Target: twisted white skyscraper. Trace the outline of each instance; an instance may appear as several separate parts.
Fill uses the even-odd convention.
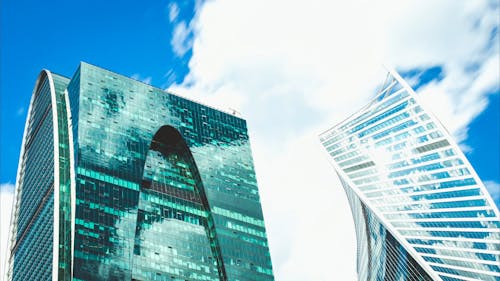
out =
[[[499,211],[484,185],[467,159],[442,124],[420,104],[415,93],[397,73],[391,70],[377,95],[369,104],[347,119],[320,135],[320,140],[327,151],[344,187],[350,203],[355,222],[358,247],[357,265],[359,280],[500,280],[500,218]]]

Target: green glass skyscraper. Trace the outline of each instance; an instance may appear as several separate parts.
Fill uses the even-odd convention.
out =
[[[26,124],[19,164],[11,230],[8,280],[273,280],[272,268],[245,119],[192,101],[92,65],[82,62],[73,77],[69,79],[46,70],[42,71],[35,85]]]

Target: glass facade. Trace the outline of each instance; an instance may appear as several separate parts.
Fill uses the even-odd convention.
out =
[[[8,272],[8,277],[12,280],[50,280],[54,275],[64,275],[69,273],[68,267],[71,254],[71,238],[70,213],[69,178],[68,127],[67,119],[63,115],[66,111],[64,90],[70,79],[42,70],[36,83],[31,102],[25,130],[18,172],[15,202],[14,218],[10,237],[10,256]]]
[[[498,209],[481,181],[462,152],[440,122],[418,102],[418,97],[403,79],[395,71],[389,71],[387,78],[374,99],[366,106],[348,119],[321,134],[320,139],[329,156],[340,178],[350,203],[355,223],[358,243],[358,270],[359,280],[500,280],[500,217]]]
[[[43,219],[53,222],[40,225],[47,228],[47,237],[37,237],[46,243],[44,255],[47,261],[44,274],[34,274],[26,278],[20,266],[33,266],[16,247],[12,247],[10,279],[17,280],[274,280],[267,240],[245,120],[238,117],[192,101],[86,63],[82,63],[70,80],[45,71],[55,79],[41,79],[49,86],[55,89],[56,99],[53,107],[32,102],[29,119],[37,117],[37,110],[55,110],[58,123],[47,121],[47,127],[36,140],[44,147],[33,152],[44,154],[27,157],[22,153],[16,193],[16,218],[13,229],[24,231],[26,220]],[[22,195],[33,191],[34,186],[26,181],[39,181],[39,177],[46,177],[46,198],[39,192],[33,193],[49,206],[46,214],[40,211],[21,216],[21,212],[33,208],[33,203],[22,201]],[[33,95],[51,100],[42,82]],[[28,144],[34,129],[27,125],[23,149],[29,152]],[[29,171],[23,166],[46,167],[49,171]],[[30,254],[43,255],[38,251],[33,251],[33,244],[26,244],[26,249]]]

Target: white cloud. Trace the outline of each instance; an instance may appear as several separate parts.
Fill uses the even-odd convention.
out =
[[[193,41],[191,37],[192,33],[192,29],[191,25],[187,24],[183,21],[182,21],[175,25],[172,36],[171,43],[174,52],[177,56],[182,57],[186,52],[192,48]]]
[[[355,280],[355,240],[352,220],[344,192],[315,139],[318,133],[341,121],[367,102],[376,86],[384,80],[384,73],[380,66],[382,62],[388,62],[397,68],[405,69],[441,65],[444,70],[444,78],[439,82],[433,82],[421,89],[423,100],[431,100],[430,105],[437,115],[460,141],[466,140],[468,124],[486,107],[488,90],[498,89],[498,36],[491,41],[493,28],[497,26],[498,4],[486,1],[273,1],[246,1],[223,0],[207,2],[199,8],[196,18],[188,25],[193,27],[192,57],[189,63],[190,71],[182,85],[172,85],[168,90],[224,108],[231,107],[243,113],[249,125],[276,280]],[[181,40],[189,30],[184,23],[178,32]],[[188,45],[177,44],[176,53],[186,53]]]
[[[436,114],[460,141],[466,140],[468,124],[486,107],[488,90],[498,89],[498,41],[490,41],[492,28],[498,24],[497,18],[498,10],[487,9],[495,2],[479,1],[470,2],[458,1],[365,1],[248,1],[223,0],[206,2],[190,24],[194,31],[193,55],[189,63],[190,71],[183,84],[170,86],[170,90],[224,108],[229,106],[243,113],[248,121],[275,273],[277,280],[355,280],[355,240],[352,219],[344,192],[315,139],[318,133],[341,121],[367,102],[376,86],[383,81],[385,73],[380,66],[382,62],[390,62],[394,67],[405,69],[441,65],[445,71],[443,81],[431,83],[422,89],[423,100],[432,100],[440,107],[430,105]],[[181,39],[188,30],[185,24],[178,28]],[[475,71],[470,71],[471,65],[477,66]]]
[[[133,79],[149,85],[151,85],[152,79],[152,77],[150,76],[143,78],[140,74],[136,73],[129,77]]]
[[[252,135],[254,157],[268,236],[270,244],[274,270],[277,280],[331,280],[333,275],[338,280],[354,280],[356,263],[354,252],[356,245],[353,223],[347,199],[336,175],[329,164],[316,137],[316,132],[312,130],[302,137],[282,143],[283,148],[277,151],[274,146],[269,146],[266,138],[257,134]]]
[[[13,199],[14,189],[14,185],[10,183],[2,183],[0,186],[0,248],[0,279],[3,280],[4,273],[6,263],[7,245],[8,238],[8,234],[10,223],[11,210]]]
[[[479,62],[478,71],[467,71],[465,64],[459,67],[452,66],[445,69],[446,74],[444,79],[438,82],[432,82],[418,90],[423,101],[437,116],[440,120],[455,137],[460,143],[467,139],[468,126],[472,120],[480,114],[488,106],[488,95],[492,93],[497,92],[500,88],[498,77],[500,77],[500,70],[498,66],[500,58],[497,52]],[[453,106],[443,108],[442,104],[450,104]],[[463,144],[461,147],[467,149]]]
[[[492,181],[484,181],[484,183],[490,194],[492,198],[495,202],[498,205],[496,206],[500,205],[500,183],[499,183]]]
[[[174,2],[172,2],[169,6],[169,20],[171,23],[175,21],[176,20],[179,13],[179,9],[178,5]]]

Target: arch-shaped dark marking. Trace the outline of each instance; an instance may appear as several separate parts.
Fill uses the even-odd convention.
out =
[[[189,168],[195,182],[195,193],[199,196],[203,210],[207,212],[207,222],[205,226],[206,234],[209,241],[212,254],[216,260],[218,272],[220,280],[227,281],[227,276],[216,231],[213,217],[211,213],[210,206],[205,191],[197,166],[190,150],[180,132],[172,126],[166,125],[160,128],[155,134],[150,144],[149,150],[160,152],[165,157],[174,153],[183,157],[183,160],[189,164]]]

